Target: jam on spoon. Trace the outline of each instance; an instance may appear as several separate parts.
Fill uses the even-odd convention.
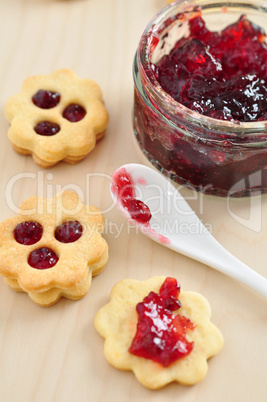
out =
[[[145,223],[149,222],[152,216],[149,208],[144,202],[140,200],[135,197],[135,189],[131,177],[127,172],[125,168],[121,168],[115,172],[115,173],[112,177],[112,190],[116,197],[122,205],[128,212],[132,219],[133,219],[140,223]]]

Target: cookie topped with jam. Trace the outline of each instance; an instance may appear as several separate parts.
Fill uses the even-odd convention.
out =
[[[108,121],[108,114],[104,105],[102,93],[98,84],[92,80],[78,78],[74,72],[68,69],[60,69],[48,75],[40,75],[27,78],[24,82],[20,93],[11,97],[6,104],[5,113],[10,125],[8,136],[15,150],[19,153],[25,155],[31,155],[36,163],[44,168],[50,167],[61,161],[73,164],[80,162],[91,152],[98,140],[104,136]]]
[[[158,276],[142,281],[127,279],[119,281],[112,289],[109,303],[100,308],[95,317],[95,326],[100,335],[105,339],[104,354],[108,362],[113,366],[121,370],[132,370],[141,384],[150,389],[158,389],[174,381],[187,385],[193,385],[205,378],[208,368],[207,360],[219,352],[223,345],[223,335],[210,320],[211,308],[207,300],[201,295],[195,292],[181,291],[180,286],[175,278]]]
[[[89,290],[92,277],[98,274],[105,268],[108,258],[108,246],[102,235],[104,228],[104,218],[100,210],[96,207],[83,204],[79,196],[74,191],[65,191],[52,198],[30,197],[23,202],[17,216],[9,218],[0,224],[0,272],[4,277],[8,285],[16,291],[26,292],[34,302],[42,306],[50,306],[54,304],[62,297],[74,300],[82,298]]]

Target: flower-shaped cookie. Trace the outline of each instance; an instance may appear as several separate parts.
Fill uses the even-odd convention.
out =
[[[8,132],[8,136],[17,152],[24,155],[31,154],[35,162],[42,167],[46,168],[54,165],[61,160],[74,164],[80,161],[95,147],[96,141],[104,135],[108,120],[108,114],[104,106],[101,91],[97,83],[91,80],[78,78],[73,71],[66,69],[60,69],[46,76],[36,76],[30,77],[24,81],[21,93],[13,96],[7,101],[5,112],[6,117],[11,125]]]
[[[99,274],[105,267],[108,257],[108,245],[101,235],[104,228],[104,219],[100,210],[93,206],[84,205],[76,193],[69,191],[65,191],[49,199],[38,197],[30,197],[23,202],[17,216],[8,219],[0,224],[0,272],[4,277],[9,286],[18,291],[27,292],[32,300],[41,306],[51,306],[63,297],[75,300],[82,298],[89,290],[92,276]]]
[[[177,282],[174,278],[154,277],[146,281],[124,280],[117,283],[112,290],[110,302],[98,311],[95,318],[95,326],[99,333],[105,338],[104,353],[106,358],[111,365],[122,370],[132,370],[140,383],[149,388],[156,389],[164,386],[171,382],[175,381],[188,385],[195,384],[204,378],[208,368],[207,359],[216,354],[223,347],[223,338],[220,332],[210,321],[211,309],[206,299],[198,293],[190,292],[184,292],[178,293],[179,299],[173,297],[173,289],[168,290],[169,283]],[[143,313],[143,320],[151,321],[150,333],[140,318]],[[170,311],[165,312],[162,306],[166,306]],[[177,343],[172,343],[174,339],[178,339]],[[183,338],[179,338],[182,333]]]

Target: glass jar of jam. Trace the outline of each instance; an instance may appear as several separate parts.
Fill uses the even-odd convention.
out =
[[[134,94],[133,126],[135,135],[142,151],[149,161],[164,174],[176,182],[206,194],[240,197],[267,193],[267,47],[264,29],[267,25],[267,11],[266,2],[254,0],[248,1],[226,1],[214,2],[206,0],[180,0],[168,6],[159,12],[146,27],[141,37],[135,57],[133,69],[135,87]]]

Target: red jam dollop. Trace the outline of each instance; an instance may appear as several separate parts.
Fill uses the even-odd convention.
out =
[[[187,341],[186,336],[187,330],[193,330],[195,326],[189,319],[178,314],[172,314],[182,306],[178,299],[180,291],[180,286],[176,279],[167,277],[160,289],[159,293],[151,292],[144,298],[143,302],[138,303],[136,307],[138,318],[137,331],[130,347],[129,352],[137,356],[152,360],[161,364],[162,366],[167,367],[179,359],[183,358],[191,352],[193,348],[193,342]]]
[[[131,177],[127,172],[125,168],[120,168],[112,177],[112,190],[121,204],[128,212],[132,219],[136,220],[140,223],[145,223],[149,222],[152,216],[151,212],[149,208],[143,201],[139,200],[135,197],[135,191],[134,184]]]
[[[52,268],[54,266],[55,266],[59,259],[55,252],[49,248],[45,247],[40,247],[42,248],[37,249],[30,253],[28,260],[29,265],[34,268],[36,269],[40,269],[40,270]]]
[[[25,245],[31,245],[37,243],[41,238],[43,233],[43,229],[42,225],[37,222],[33,221],[26,221],[17,225],[14,230],[14,237],[16,241],[20,244]]]
[[[164,56],[156,65],[151,64],[156,78],[163,89],[177,101],[190,109],[207,116],[221,120],[247,122],[267,120],[267,54],[266,35],[263,29],[248,20],[243,14],[238,21],[230,25],[220,32],[212,32],[208,30],[199,11],[194,18],[189,19],[190,36],[182,38],[176,43],[170,54]]]
[[[60,95],[59,93],[47,90],[39,90],[33,95],[32,99],[33,103],[38,107],[44,109],[50,109],[56,107],[60,100]]]
[[[80,105],[76,104],[70,104],[64,109],[63,113],[63,117],[69,121],[72,122],[77,122],[83,119],[86,114],[86,110]]]
[[[51,122],[47,121],[41,121],[43,122],[39,122],[34,128],[35,132],[40,135],[45,136],[52,136],[56,134],[60,131],[60,126],[56,123]]]
[[[56,228],[55,233],[55,238],[59,241],[63,243],[71,243],[76,241],[82,236],[82,232],[83,230],[82,226],[79,222],[75,220],[76,221],[68,221],[63,223]]]

